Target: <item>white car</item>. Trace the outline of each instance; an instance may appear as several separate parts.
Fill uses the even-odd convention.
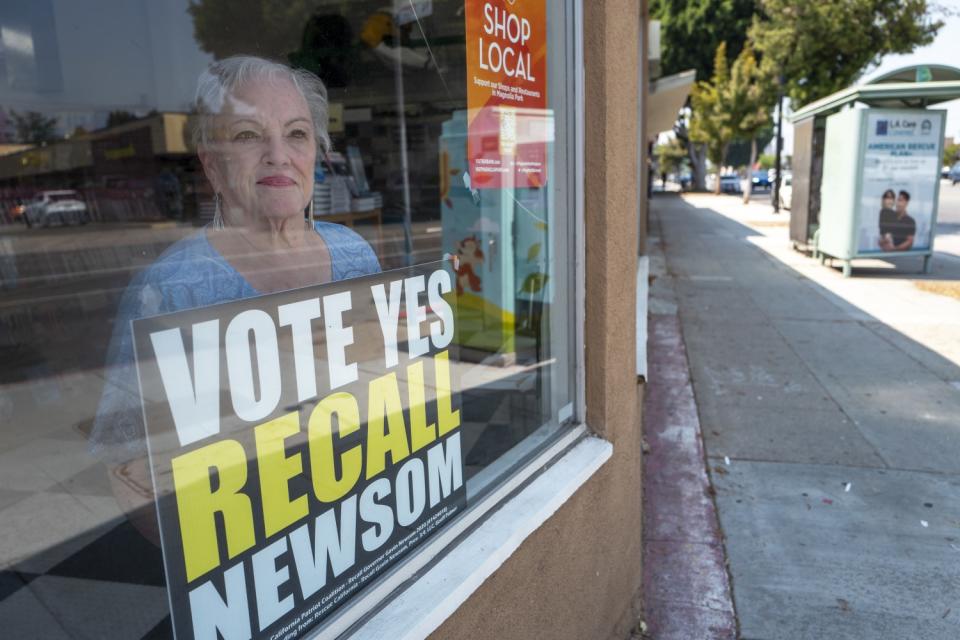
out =
[[[23,215],[24,222],[31,227],[37,225],[46,227],[52,224],[63,225],[86,224],[89,220],[87,208],[79,193],[72,190],[52,190],[39,192],[34,198],[26,204]]]
[[[792,172],[784,172],[779,189],[779,208],[789,210],[791,209],[792,193]],[[773,197],[773,189],[771,192],[771,200]]]

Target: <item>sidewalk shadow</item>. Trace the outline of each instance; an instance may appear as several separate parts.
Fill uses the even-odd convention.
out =
[[[815,380],[855,423],[865,426],[867,438],[887,465],[944,472],[960,472],[960,459],[946,451],[960,451],[960,394],[954,384],[960,381],[960,366],[816,282],[747,239],[769,237],[710,208],[698,207],[678,197],[664,198],[652,202],[655,237],[658,227],[668,263],[681,271],[673,274],[686,334],[689,325],[711,323],[735,332],[711,337],[731,343],[724,352],[741,359],[737,372],[712,359],[697,370],[697,344],[688,345],[695,384],[721,394],[754,393],[766,385],[757,376],[783,383],[783,401],[791,405],[808,401],[810,409],[819,409],[824,399],[814,384]],[[937,253],[931,275],[855,267],[853,278],[875,281],[960,279],[960,259]],[[912,434],[930,447],[930,456],[911,456],[912,464],[894,465],[892,453],[904,436],[902,425],[913,425]],[[781,361],[759,352],[758,342],[766,337],[783,342],[776,347]],[[791,380],[785,358],[804,367],[804,380]],[[764,331],[763,325],[775,328],[776,335],[752,336],[744,326]],[[685,233],[684,241],[671,244],[671,233]],[[754,353],[759,358],[751,374],[748,359]],[[918,409],[911,394],[931,407]],[[740,379],[723,380],[724,370]],[[764,262],[750,265],[751,258],[760,257]],[[708,445],[711,435],[704,429]]]

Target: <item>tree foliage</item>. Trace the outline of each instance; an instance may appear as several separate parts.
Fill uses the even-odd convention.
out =
[[[877,63],[883,55],[894,53],[908,53],[918,46],[930,43],[943,23],[933,18],[931,4],[925,0],[757,0],[760,9],[749,30],[749,37],[773,75],[782,75],[786,93],[798,107],[847,87],[872,63]]]
[[[287,55],[299,47],[305,25],[305,21],[322,3],[318,0],[191,0],[187,10],[193,20],[195,38],[201,49],[220,59],[239,53],[255,54],[276,59],[285,59]]]
[[[727,147],[735,135],[736,129],[729,110],[725,108],[725,95],[729,89],[730,75],[726,54],[726,44],[722,43],[716,48],[713,74],[709,81],[698,81],[691,93],[692,118],[690,123],[689,136],[691,141],[705,146],[707,158],[717,169],[722,165]],[[716,189],[719,190],[719,180]]]
[[[682,168],[684,163],[687,159],[687,151],[685,145],[677,137],[671,137],[667,142],[657,145],[654,149],[654,154],[657,159],[657,163],[660,173],[665,174],[671,174],[679,172]]]
[[[750,155],[749,166],[752,172],[757,156],[757,138],[770,128],[772,106],[776,98],[775,84],[767,72],[758,65],[752,47],[748,44],[737,57],[731,69],[729,85],[724,97],[723,106],[729,112],[733,125],[733,139],[750,142]],[[743,201],[749,202],[752,183],[748,179]]]
[[[751,166],[756,160],[756,139],[771,125],[770,112],[775,95],[773,82],[759,65],[750,45],[744,48],[730,67],[727,63],[726,45],[721,42],[715,53],[714,72],[709,82],[698,82],[691,96],[693,113],[690,132],[690,140],[706,145],[708,160],[718,168],[722,165],[729,145],[734,140],[751,142]]]
[[[943,165],[951,166],[960,159],[960,144],[956,143],[945,144],[943,151]]]
[[[113,110],[109,112],[106,124],[106,128],[109,128],[137,120],[139,118],[134,114],[125,110]]]
[[[22,143],[35,144],[41,144],[53,141],[58,137],[56,133],[57,118],[45,116],[41,113],[34,111],[18,112],[11,109],[10,113],[16,132],[17,140]]]
[[[728,61],[736,57],[744,46],[751,21],[756,8],[756,0],[652,0],[650,4],[651,15],[661,22],[662,68],[664,74],[673,74],[689,69],[696,69],[698,78],[704,80],[712,76],[715,51],[721,42],[726,44]]]

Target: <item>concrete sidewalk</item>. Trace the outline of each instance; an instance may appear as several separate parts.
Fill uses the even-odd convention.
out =
[[[743,204],[731,197],[665,195],[652,199],[653,240],[666,258],[660,268],[652,257],[651,274],[661,273],[651,291],[651,313],[675,303],[688,356],[691,378],[728,559],[742,639],[802,638],[960,638],[960,301],[919,289],[919,267],[904,263],[896,273],[885,263],[863,265],[850,280],[789,248],[786,216],[773,216],[768,206]],[[960,280],[960,259],[938,254],[930,279]],[[651,366],[651,385],[659,373]]]

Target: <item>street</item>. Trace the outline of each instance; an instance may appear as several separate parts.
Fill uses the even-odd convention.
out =
[[[865,263],[850,279],[789,247],[786,215],[774,216],[766,202],[747,205],[732,197],[662,195],[653,199],[651,313],[676,314],[681,327],[728,566],[740,637],[751,640],[787,638],[956,638],[960,632],[960,468],[960,344],[960,300],[923,290],[930,283],[950,284],[960,280],[960,258],[938,250],[930,276],[920,276],[918,259]],[[960,223],[960,187],[943,186],[939,247],[957,246],[954,224]],[[722,601],[707,608],[722,611]]]
[[[940,185],[940,197],[938,219],[939,223],[943,225],[956,225],[960,228],[960,183],[953,185],[949,180],[941,180]]]

